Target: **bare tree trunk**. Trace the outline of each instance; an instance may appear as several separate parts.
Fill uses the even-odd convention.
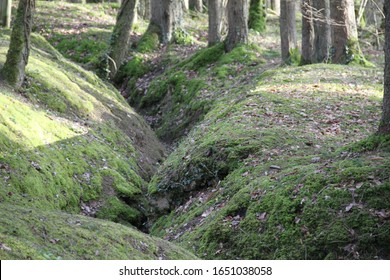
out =
[[[331,45],[331,39],[330,16],[330,4],[329,0],[313,0],[313,7],[314,17],[313,15],[314,31],[315,35],[314,39],[313,56],[312,61],[315,63],[321,63],[327,61],[329,58],[329,52]]]
[[[248,0],[229,0],[227,6],[228,4],[228,32],[227,39],[225,43],[226,52],[230,52],[233,48],[242,43],[245,44],[248,42],[248,17],[249,9]]]
[[[306,64],[311,64],[312,62],[313,51],[314,43],[314,32],[313,17],[313,13],[312,0],[302,0],[302,7],[301,5],[302,11],[302,53],[301,64],[305,65]]]
[[[10,0],[2,0],[0,1],[1,17],[1,26],[8,28],[10,28],[11,18],[11,9],[12,1]]]
[[[222,33],[223,20],[225,8],[226,1],[224,0],[209,0],[208,3],[208,14],[209,18],[208,35],[208,45],[211,46],[217,43],[221,42],[222,37],[221,33]]]
[[[281,43],[282,61],[287,62],[290,58],[290,50],[297,48],[297,37],[295,17],[295,13],[296,9],[295,0],[281,0],[280,19],[280,25]]]
[[[123,0],[123,1],[117,16],[117,21],[112,34],[111,39],[110,46],[109,61],[110,79],[114,78],[116,74],[124,60],[129,46],[130,40],[130,35],[134,21],[136,13],[137,13],[136,9],[138,0]]]
[[[142,18],[146,20],[149,20],[150,18],[150,0],[142,0],[138,1],[138,6],[137,4],[138,15]],[[121,1],[123,0],[119,0]]]
[[[385,1],[384,8],[385,16],[385,45],[384,49],[385,53],[385,60],[384,81],[384,86],[383,109],[382,116],[378,131],[381,134],[390,134],[390,1]]]
[[[154,26],[158,28],[160,43],[166,44],[170,42],[173,38],[175,30],[180,29],[182,25],[182,18],[183,14],[182,1],[180,0],[152,0],[151,5],[151,17],[150,26]]]
[[[30,38],[32,27],[32,12],[35,6],[35,0],[20,0],[17,10],[16,18],[12,29],[9,49],[7,55],[6,61],[3,68],[1,70],[1,78],[10,84],[17,87],[21,86],[25,77],[25,68],[28,63],[28,61],[30,50]]]
[[[189,0],[189,8],[192,10],[194,10],[198,12],[203,12],[203,1],[201,0]]]
[[[353,60],[355,55],[359,54],[360,52],[355,14],[354,7],[354,0],[330,0],[331,13],[332,25],[332,30],[331,34],[332,38],[332,62],[346,64]]]

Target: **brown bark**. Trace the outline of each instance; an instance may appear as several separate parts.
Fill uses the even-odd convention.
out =
[[[384,81],[384,88],[383,107],[382,116],[378,131],[381,134],[390,134],[390,1],[385,1],[384,8],[385,16],[385,44],[384,48],[385,54],[385,60]]]
[[[332,51],[332,62],[345,64],[353,60],[354,56],[359,53],[358,37],[356,21],[354,7],[354,0],[330,0],[331,14],[331,21]]]
[[[249,4],[249,0],[229,0],[227,5],[228,17],[228,33],[227,38],[225,44],[225,48],[228,53],[230,51],[240,43],[246,44],[248,41],[248,24]]]
[[[280,25],[281,45],[282,59],[285,63],[289,60],[290,56],[290,50],[297,48],[297,37],[296,28],[295,13],[296,9],[295,0],[281,0],[280,15]]]
[[[1,70],[1,78],[10,84],[17,87],[21,86],[25,77],[25,69],[28,61],[30,50],[30,37],[32,29],[32,12],[35,6],[35,0],[20,0],[18,5],[16,17],[12,29],[9,49],[7,55],[6,61],[3,68]]]
[[[314,32],[313,17],[312,0],[302,0],[302,53],[301,64],[308,64],[312,63],[313,48],[314,42]]]
[[[330,17],[330,4],[329,0],[313,0],[313,9],[314,15],[313,19],[314,29],[314,35],[315,33],[314,39],[313,56],[312,61],[316,63],[321,63],[327,61],[329,58],[329,52],[331,45],[331,40]]]

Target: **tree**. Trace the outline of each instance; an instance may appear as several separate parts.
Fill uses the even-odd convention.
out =
[[[226,0],[209,0],[208,3],[208,15],[209,19],[208,30],[208,45],[211,46],[217,43],[221,42],[221,35],[223,23],[224,14],[225,12]]]
[[[148,30],[150,32],[157,31],[161,43],[166,44],[172,41],[175,31],[181,28],[182,24],[183,9],[181,0],[151,0],[151,18]]]
[[[10,84],[10,85],[18,87],[22,85],[25,77],[25,68],[28,62],[30,50],[30,36],[32,28],[32,12],[35,6],[35,0],[20,0],[17,10],[15,21],[12,29],[9,49],[7,55],[6,61],[3,68],[1,70],[1,78]]]
[[[321,63],[327,61],[329,58],[329,52],[331,45],[331,38],[330,15],[330,4],[329,0],[312,0],[313,10],[314,37],[313,53],[312,62],[317,63]]]
[[[138,11],[138,15],[142,18],[146,20],[149,20],[151,15],[150,14],[150,0],[139,0],[137,9]]]
[[[119,68],[123,62],[130,42],[130,35],[134,21],[135,17],[137,4],[138,0],[123,0],[119,11],[117,17],[117,21],[111,36],[110,44],[109,61],[110,78],[114,78]]]
[[[385,19],[385,44],[384,48],[385,54],[385,59],[384,80],[384,90],[383,107],[382,116],[378,131],[381,134],[390,134],[390,1],[385,1],[384,5]]]
[[[228,53],[230,51],[239,44],[244,43],[245,45],[248,41],[248,13],[249,11],[248,0],[229,0],[227,5],[228,17],[228,33],[227,38],[225,44],[225,48]]]
[[[253,30],[255,30],[261,32],[265,30],[266,28],[266,13],[264,0],[250,0],[249,13],[248,27]]]
[[[356,59],[356,56],[361,56],[361,53],[359,45],[356,21],[354,6],[354,0],[330,0],[331,27],[332,47],[332,62],[337,63],[346,64],[355,59]]]
[[[1,19],[1,26],[5,27],[10,28],[11,18],[11,7],[12,1],[10,0],[2,0],[0,1]]]
[[[271,8],[278,16],[280,13],[280,1],[282,0],[271,0]]]
[[[203,1],[201,0],[189,0],[189,8],[192,10],[194,10],[198,12],[203,12]]]
[[[295,17],[295,13],[296,9],[295,0],[281,0],[280,15],[280,26],[281,44],[282,60],[287,63],[290,58],[291,51],[297,48],[297,37]]]
[[[305,65],[306,64],[311,64],[312,62],[313,51],[314,43],[314,32],[313,13],[312,0],[302,0],[301,11],[302,9],[302,51],[301,64]]]

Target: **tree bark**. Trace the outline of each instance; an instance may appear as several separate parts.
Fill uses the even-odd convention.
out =
[[[360,52],[355,14],[354,7],[354,0],[330,0],[331,14],[331,24],[332,28],[331,32],[332,40],[332,62],[335,63],[347,64],[354,59],[355,55],[359,54]]]
[[[390,134],[390,1],[385,1],[384,8],[385,16],[385,44],[384,48],[385,54],[385,59],[384,80],[384,93],[382,110],[382,116],[378,131],[381,134]]]
[[[109,57],[110,57],[109,61],[110,79],[114,78],[116,74],[124,60],[129,46],[130,40],[130,35],[134,21],[135,17],[137,4],[138,0],[123,0],[123,1],[117,16],[117,21],[115,26],[111,37]]]
[[[295,0],[281,0],[280,15],[280,25],[281,45],[282,61],[287,62],[290,58],[290,50],[297,48],[297,35],[296,28],[295,15],[296,9]]]
[[[220,42],[221,42],[222,34],[221,36],[222,30],[224,13],[225,9],[225,0],[209,0],[208,3],[208,17],[209,22],[208,29],[208,45],[211,46]]]
[[[248,15],[249,9],[248,0],[229,0],[227,5],[228,15],[228,33],[227,38],[225,44],[225,48],[227,52],[229,52],[240,43],[246,44],[248,41]]]
[[[314,32],[313,13],[312,0],[302,0],[302,7],[301,5],[302,13],[302,51],[301,64],[305,65],[312,63],[313,49],[314,45]]]
[[[329,52],[331,45],[331,39],[330,16],[330,4],[329,0],[313,0],[313,9],[314,15],[313,19],[314,27],[314,33],[315,35],[314,39],[313,56],[312,61],[315,63],[321,63],[327,61],[329,58]]]
[[[199,12],[203,12],[203,1],[201,0],[189,0],[189,8],[192,10]]]
[[[35,0],[20,0],[17,10],[15,21],[12,29],[9,49],[7,55],[6,61],[1,71],[1,77],[12,86],[20,87],[25,79],[25,68],[28,63],[28,61],[30,50],[30,37],[32,29],[32,12],[35,6]]]
[[[146,20],[149,20],[150,18],[150,0],[139,0],[138,3],[137,7],[138,15],[142,18]]]
[[[10,0],[2,0],[0,1],[1,17],[1,26],[8,28],[10,28],[11,18],[11,7],[12,1]]]
[[[171,42],[172,41],[175,30],[180,29],[182,25],[183,9],[181,0],[151,0],[151,15],[150,26],[154,26],[158,28],[160,42],[164,44]]]

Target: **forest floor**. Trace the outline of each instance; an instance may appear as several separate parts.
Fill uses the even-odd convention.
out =
[[[279,34],[276,16],[270,16],[267,31],[262,34],[250,32],[251,45],[240,46],[227,55],[222,44],[206,49],[206,15],[193,14],[186,18],[185,28],[188,33],[186,44],[145,48],[139,40],[147,27],[147,22],[138,21],[132,35],[133,45],[119,80],[113,81],[128,102],[140,112],[169,150],[169,155],[164,160],[154,155],[160,169],[150,178],[143,177],[142,186],[149,188],[143,201],[148,222],[147,227],[151,234],[182,246],[200,258],[215,259],[388,259],[390,255],[389,235],[390,231],[390,138],[373,136],[379,120],[383,90],[383,53],[374,47],[376,41],[366,29],[361,31],[361,45],[366,56],[375,66],[317,64],[304,66],[280,66]],[[104,58],[115,19],[116,4],[81,5],[62,3],[38,2],[34,31],[43,35],[62,55],[105,77]],[[139,147],[154,137],[147,136],[138,141]],[[39,78],[38,69],[29,74]],[[97,137],[103,141],[106,130]],[[112,140],[122,147],[117,136]]]

